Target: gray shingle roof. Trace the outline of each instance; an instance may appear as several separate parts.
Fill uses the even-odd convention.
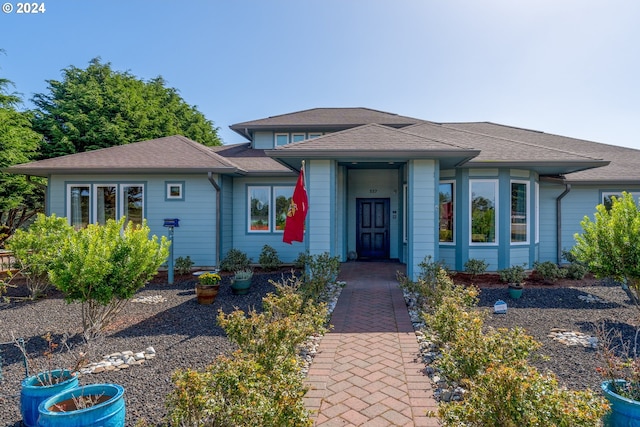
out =
[[[539,147],[550,148],[567,152],[578,153],[583,156],[608,160],[610,165],[568,174],[565,179],[570,182],[593,183],[606,181],[610,183],[640,183],[640,150],[594,142],[590,141],[508,126],[486,122],[476,122],[472,123],[449,123],[444,126],[473,132],[477,134],[489,135],[530,144]]]
[[[42,176],[46,176],[51,173],[85,172],[89,173],[143,173],[172,172],[181,173],[222,172],[244,172],[237,165],[217,154],[209,148],[185,137],[177,135],[85,152],[13,166],[5,169],[6,172]]]
[[[239,143],[241,144],[225,145],[211,148],[215,153],[227,159],[239,167],[253,175],[265,175],[276,174],[280,175],[290,173],[294,174],[290,169],[284,166],[280,163],[265,155],[264,150],[256,149],[252,149],[249,143]]]
[[[309,131],[336,131],[367,124],[375,123],[398,128],[421,122],[424,120],[371,109],[357,107],[359,108],[317,108],[255,120],[238,123],[230,126],[231,129],[250,139],[250,132],[257,130],[276,130],[280,128],[293,129],[303,129]]]

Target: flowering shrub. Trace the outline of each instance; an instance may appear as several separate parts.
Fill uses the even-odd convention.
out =
[[[198,280],[201,285],[211,286],[219,284],[221,280],[221,276],[219,274],[215,273],[204,273],[199,276]]]

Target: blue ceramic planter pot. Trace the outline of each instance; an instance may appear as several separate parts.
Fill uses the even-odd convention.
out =
[[[609,402],[611,407],[610,412],[604,417],[603,421],[605,427],[640,427],[640,402],[623,397],[611,391],[611,381],[607,381],[600,384],[604,395]],[[622,380],[616,380],[616,384],[624,385],[626,381]]]
[[[21,392],[20,399],[21,413],[23,420],[23,424],[28,427],[36,427],[39,414],[38,409],[41,402],[59,393],[78,386],[78,378],[69,371],[60,369],[49,372],[43,372],[33,376],[24,379],[21,384]],[[49,374],[54,379],[67,378],[61,381],[59,380],[54,380],[52,385],[41,385],[49,383]]]
[[[248,294],[252,281],[251,277],[250,279],[242,279],[244,280],[233,279],[231,283],[232,293],[238,295],[243,295]]]
[[[39,412],[38,427],[86,427],[90,426],[113,427],[125,427],[125,412],[124,387],[116,384],[92,384],[82,387],[78,387],[65,391],[43,401],[38,408]],[[96,404],[82,409],[76,409],[72,399],[83,396],[101,396]],[[56,411],[56,406],[63,408],[63,412]]]
[[[523,290],[523,288],[521,287],[517,288],[515,287],[509,286],[508,290],[510,298],[514,299],[518,299],[522,296]]]

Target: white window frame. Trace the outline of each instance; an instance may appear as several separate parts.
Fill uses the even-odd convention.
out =
[[[68,223],[72,226],[72,203],[71,188],[81,187],[87,189],[89,194],[89,200],[88,204],[89,208],[88,219],[88,224],[94,224],[98,223],[97,189],[101,187],[115,187],[116,191],[116,216],[115,220],[118,220],[124,216],[125,198],[129,196],[126,193],[126,189],[130,187],[139,187],[142,189],[141,200],[141,222],[146,218],[145,207],[145,201],[146,185],[143,183],[122,183],[118,184],[114,183],[83,183],[66,183],[66,215]]]
[[[535,201],[534,199],[535,207],[535,243],[538,244],[540,240],[540,187],[539,182],[535,182]]]
[[[288,144],[290,142],[290,138],[288,133],[275,133],[274,138],[274,145],[276,146],[280,146]],[[278,141],[279,137],[280,137],[283,136],[286,138],[286,142],[283,144],[279,144]]]
[[[183,201],[185,200],[184,193],[184,182],[172,181],[165,181],[165,196],[166,200]],[[179,194],[174,196],[170,193],[173,186],[179,188]]]
[[[439,226],[439,216],[438,219],[438,240],[439,244],[444,245],[456,245],[456,236],[457,232],[456,221],[456,201],[455,203],[456,197],[456,180],[443,180],[439,181],[439,185],[444,184],[452,184],[452,208],[453,206],[452,215],[452,221],[453,227],[452,240],[451,242],[447,241],[440,241],[439,234],[440,229]],[[438,201],[438,206],[440,206],[439,199]]]
[[[601,199],[600,203],[604,205],[605,201],[605,197],[611,196],[615,196],[619,199],[621,197],[623,192],[626,192],[632,195],[632,196],[636,201],[636,202],[640,201],[640,192],[636,192],[624,190],[619,190],[621,191],[602,191],[601,194]]]
[[[530,202],[531,198],[530,193],[530,182],[523,180],[511,180],[509,185],[510,193],[509,207],[511,208],[512,198],[513,197],[511,193],[513,183],[514,184],[524,184],[526,189],[525,191],[526,197],[526,212],[525,210],[526,218],[525,230],[526,232],[526,241],[513,241],[511,235],[511,226],[512,228],[511,217],[512,213],[510,210],[510,228],[509,233],[510,243],[513,245],[528,245],[530,242]]]
[[[468,229],[469,237],[469,246],[495,246],[499,245],[499,226],[498,228],[499,220],[499,181],[496,179],[469,179],[469,197],[468,201],[469,213],[468,221],[469,223]],[[494,187],[494,196],[495,194],[494,207],[495,212],[494,219],[494,224],[495,236],[493,242],[473,242],[472,235],[473,226],[472,219],[472,209],[473,193],[472,189],[474,183],[493,183]]]
[[[272,205],[273,207],[271,216],[272,224],[272,231],[275,233],[284,233],[284,227],[280,230],[276,229],[277,225],[276,216],[277,215],[276,208],[277,208],[276,203],[276,190],[288,190],[290,195],[289,195],[288,199],[292,199],[295,186],[293,185],[274,185],[272,188]],[[287,209],[288,212],[288,206]]]
[[[403,184],[403,243],[407,244],[408,238],[408,212],[407,208],[408,204],[407,200],[408,194],[408,186],[405,182],[405,184]]]
[[[247,232],[252,234],[255,233],[268,233],[272,232],[272,222],[273,210],[272,201],[273,197],[272,192],[272,185],[247,185]],[[268,196],[267,202],[269,205],[269,211],[267,215],[267,230],[257,230],[251,229],[251,223],[252,219],[251,214],[251,209],[252,189],[262,189],[266,191]]]
[[[119,212],[119,202],[118,200],[119,196],[118,185],[113,183],[97,183],[92,186],[90,198],[91,198],[92,213],[90,217],[91,219],[91,223],[97,224],[99,223],[98,218],[99,213],[98,210],[98,201],[97,192],[98,188],[103,187],[111,187],[115,188],[115,216],[117,217],[112,219],[117,220]]]
[[[293,143],[303,141],[307,138],[305,133],[293,133],[291,136],[291,142]],[[300,139],[296,140],[296,137],[302,137],[302,139]]]
[[[308,134],[308,139],[311,139],[319,137],[323,135],[323,133],[321,132],[312,132]]]

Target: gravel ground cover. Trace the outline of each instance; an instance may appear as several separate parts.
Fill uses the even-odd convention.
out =
[[[544,371],[550,370],[559,377],[560,383],[572,389],[586,389],[599,390],[603,380],[596,370],[602,363],[595,348],[576,345],[570,346],[553,339],[550,334],[554,328],[595,336],[598,325],[604,325],[605,330],[620,330],[626,343],[633,343],[640,313],[625,290],[618,284],[606,281],[585,280],[587,281],[565,281],[559,286],[540,285],[526,286],[521,299],[510,299],[505,285],[481,287],[479,306],[485,308],[491,313],[485,322],[487,326],[511,328],[517,326],[522,327],[538,341],[543,344],[538,353],[548,357],[548,360],[534,359],[533,365]],[[493,306],[499,299],[507,302],[507,314],[493,314]],[[597,297],[593,299],[589,295]]]
[[[263,296],[275,290],[269,280],[279,280],[283,274],[290,277],[290,272],[282,272],[255,275],[250,293],[246,295],[233,295],[229,285],[229,276],[224,276],[219,294],[214,305],[199,305],[196,300],[194,286],[196,282],[192,276],[176,276],[173,285],[167,285],[166,277],[160,277],[138,293],[135,297],[153,297],[164,302],[154,303],[129,302],[109,329],[106,337],[89,348],[80,339],[81,312],[79,304],[66,304],[58,292],[50,291],[48,297],[34,302],[15,302],[0,307],[0,343],[11,342],[11,334],[26,339],[28,353],[38,355],[36,361],[42,362],[47,343],[40,337],[49,331],[57,342],[65,333],[71,335],[70,341],[71,351],[57,351],[54,355],[55,364],[71,365],[71,355],[86,350],[92,361],[99,361],[103,355],[128,350],[139,352],[151,346],[156,350],[156,357],[138,366],[132,366],[128,369],[81,376],[79,384],[104,383],[116,383],[124,386],[127,412],[127,425],[132,426],[142,418],[152,425],[159,424],[166,413],[165,397],[172,390],[171,373],[178,368],[202,369],[212,362],[217,355],[230,353],[235,349],[215,322],[219,308],[228,313],[236,308],[243,310],[260,309]],[[0,425],[16,427],[21,425],[19,405],[20,384],[25,375],[19,350],[12,344],[0,344],[3,378],[0,382]],[[10,291],[15,295],[20,294],[19,289]]]

